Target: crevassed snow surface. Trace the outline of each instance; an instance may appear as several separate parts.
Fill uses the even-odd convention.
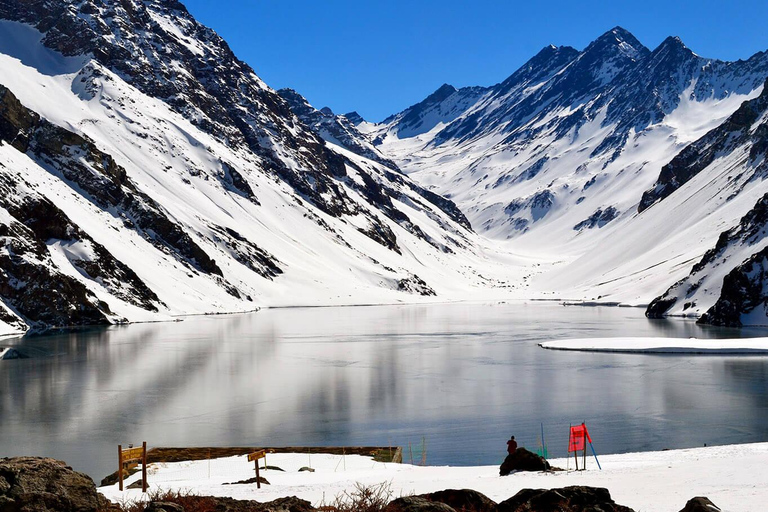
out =
[[[356,483],[367,485],[389,484],[393,499],[402,495],[427,493],[445,489],[474,489],[499,502],[511,497],[523,488],[552,488],[573,485],[586,485],[607,488],[616,502],[640,512],[677,512],[694,496],[707,496],[718,506],[731,512],[752,512],[763,510],[768,496],[768,472],[763,471],[768,461],[768,443],[762,443],[652,452],[598,456],[603,470],[598,469],[593,457],[587,458],[587,470],[578,472],[530,473],[520,472],[504,477],[499,476],[497,466],[451,467],[417,466],[406,464],[378,463],[367,457],[320,454],[268,454],[268,464],[280,467],[284,472],[268,470],[260,473],[272,483],[259,489],[253,484],[221,485],[254,477],[254,466],[245,456],[189,462],[149,464],[148,471],[150,489],[181,490],[203,495],[225,496],[262,502],[293,495],[309,501],[316,506],[327,504],[343,492],[353,490]],[[115,485],[98,488],[111,501],[141,500],[141,489],[120,492]],[[552,459],[554,467],[574,469],[572,459]],[[311,466],[316,472],[297,472],[301,466]],[[142,475],[138,473],[125,480],[130,484]],[[504,446],[500,445],[500,462],[503,458]]]
[[[590,338],[557,340],[538,343],[543,349],[604,352],[660,353],[710,354],[768,354],[768,338],[712,339],[702,339],[690,338],[686,339],[657,337],[651,338],[617,337],[615,338]]]

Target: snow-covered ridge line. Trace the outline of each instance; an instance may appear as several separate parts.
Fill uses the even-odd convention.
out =
[[[758,355],[768,355],[768,338],[707,339],[645,338],[622,338],[591,338],[558,340],[539,343],[539,346],[545,349],[555,350],[597,352],[632,353],[667,354]]]

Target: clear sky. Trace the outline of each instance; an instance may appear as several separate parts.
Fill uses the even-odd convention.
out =
[[[472,85],[491,85],[504,79],[547,44],[568,45],[580,50],[597,37],[617,25],[626,28],[651,50],[669,35],[679,36],[687,46],[699,55],[727,60],[745,59],[759,51],[768,50],[768,0],[701,0],[690,2],[677,0],[593,1],[558,0],[521,2],[498,0],[305,0],[182,0],[193,15],[226,39],[238,57],[250,64],[261,78],[273,88],[291,87],[301,93],[316,107],[330,106],[337,114],[356,110],[368,120],[377,121],[423,99],[445,82],[458,87]]]

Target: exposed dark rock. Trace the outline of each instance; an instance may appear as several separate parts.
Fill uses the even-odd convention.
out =
[[[480,492],[470,489],[449,489],[426,494],[421,496],[431,501],[443,503],[449,506],[458,512],[497,512],[497,504],[492,500]]]
[[[133,482],[129,485],[126,487],[129,489],[142,489],[143,487],[143,481],[140,477],[139,479]]]
[[[371,218],[369,227],[366,229],[358,228],[359,231],[383,246],[399,254],[402,254],[400,248],[397,242],[396,236],[389,226],[378,219]]]
[[[695,497],[688,501],[685,506],[680,512],[719,512],[722,510],[713,503],[707,498],[705,497]]]
[[[580,231],[584,229],[601,228],[616,218],[619,214],[615,207],[611,206],[604,209],[600,207],[588,218],[574,226],[573,230]]]
[[[397,281],[398,290],[410,293],[417,294],[424,296],[436,296],[435,291],[423,280],[419,276],[412,274],[405,278],[401,279]]]
[[[315,472],[315,469],[313,468],[308,467],[304,466],[306,467],[302,467],[297,471],[302,472]]]
[[[564,488],[548,489],[523,489],[511,498],[498,504],[497,512],[634,512],[629,508],[615,503],[612,499],[608,490],[604,488],[597,488],[582,486],[572,486]]]
[[[101,487],[105,486],[112,485],[118,482],[118,473],[119,472],[115,471],[101,480],[99,486]],[[130,476],[141,470],[137,467],[132,467],[128,468],[123,468],[123,480],[127,479]]]
[[[406,496],[394,500],[385,507],[384,512],[456,512],[453,508],[446,504],[438,501],[433,501],[425,497],[415,496]]]
[[[270,485],[270,482],[266,478],[262,476],[257,477],[253,477],[248,479],[242,480],[236,482],[226,483],[222,485],[228,485],[249,484],[255,484],[259,482],[263,484]]]
[[[145,512],[184,512],[184,508],[180,505],[175,503],[158,501],[153,501],[148,503],[144,511]]]
[[[224,227],[211,224],[210,227],[213,232],[212,239],[230,250],[230,253],[237,261],[263,277],[271,280],[283,273],[282,269],[279,265],[280,262],[272,255],[241,235],[236,231],[228,227]]]
[[[96,512],[106,502],[97,492],[94,482],[86,475],[74,471],[63,462],[48,458],[32,457],[0,458],[0,509],[4,512]]]
[[[353,111],[348,113],[344,114],[344,117],[354,125],[356,126],[366,121],[365,120],[357,111]]]
[[[738,327],[742,326],[741,315],[749,313],[759,307],[765,308],[768,303],[768,247],[755,253],[725,276],[719,298],[712,307],[700,317],[697,323],[721,326]]]
[[[500,476],[505,476],[514,471],[545,471],[551,469],[549,463],[542,457],[523,448],[518,448],[514,453],[507,456],[500,467]]]

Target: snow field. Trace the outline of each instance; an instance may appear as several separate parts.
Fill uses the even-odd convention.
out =
[[[343,492],[353,490],[356,483],[367,485],[389,484],[394,498],[402,495],[419,494],[452,488],[471,488],[483,493],[499,503],[525,488],[552,488],[573,485],[585,485],[608,488],[617,503],[631,507],[637,512],[677,512],[693,496],[706,496],[724,510],[735,512],[754,512],[762,510],[768,495],[768,474],[763,470],[768,461],[768,443],[761,443],[614,455],[598,455],[603,470],[599,470],[593,458],[588,458],[586,471],[574,472],[530,473],[520,472],[504,477],[498,477],[498,466],[440,467],[375,462],[369,457],[320,454],[268,454],[267,462],[286,471],[267,470],[260,473],[272,483],[257,490],[255,484],[221,485],[255,476],[253,464],[244,456],[189,462],[153,464],[148,467],[150,490],[183,490],[202,495],[227,496],[264,502],[281,497],[295,495],[317,506],[330,502]],[[141,500],[141,489],[120,492],[115,485],[98,488],[112,501]],[[564,468],[574,466],[572,459],[551,459],[552,466]],[[298,472],[299,467],[311,465],[316,472]],[[129,478],[126,485],[141,477],[138,473]]]

